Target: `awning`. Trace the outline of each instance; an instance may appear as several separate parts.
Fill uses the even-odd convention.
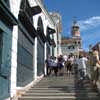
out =
[[[19,19],[22,24],[26,29],[29,33],[29,35],[33,37],[34,39],[36,35],[37,37],[37,32],[31,22],[27,15],[24,11],[20,11],[19,15]]]
[[[52,34],[56,32],[55,29],[53,29],[49,27],[47,27],[47,33]]]
[[[17,24],[17,20],[14,16],[6,6],[3,1],[0,0],[0,19],[6,23],[8,25],[16,25]]]
[[[37,30],[38,35],[39,35],[43,42],[46,42],[47,41],[47,37],[45,36],[44,32],[42,32],[40,27],[38,27]]]
[[[36,7],[30,7],[26,9],[30,16],[33,16],[37,14],[41,13],[42,9],[38,6],[34,6]]]
[[[54,39],[51,39],[50,35],[47,35],[47,39],[50,45],[54,46],[55,47],[56,47],[56,43],[55,43]]]

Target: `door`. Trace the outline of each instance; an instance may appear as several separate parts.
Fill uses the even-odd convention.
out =
[[[3,30],[0,29],[0,100],[4,100],[4,99],[9,97],[10,95],[10,79],[9,81],[10,76],[11,64],[11,33],[7,32],[9,33],[3,31]]]
[[[34,50],[34,42],[33,44],[34,40],[32,41],[31,42],[30,37],[26,37],[26,35],[19,30],[18,39],[18,52],[17,63],[18,61],[17,66],[17,86],[19,86],[23,87],[28,84],[32,81],[33,81],[34,71],[34,65],[33,67],[34,63],[33,60],[34,62],[34,52],[33,54]]]
[[[44,72],[44,45],[41,39],[39,38],[38,37],[37,50],[37,75],[39,76],[43,74]]]

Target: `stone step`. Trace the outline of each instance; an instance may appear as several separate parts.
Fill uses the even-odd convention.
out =
[[[57,87],[34,87],[29,89],[30,90],[67,90],[71,89],[75,90],[73,89],[77,90],[75,89],[80,90],[84,90],[85,89],[85,90],[88,89],[86,90],[90,89],[93,90],[93,88],[87,87],[86,89],[84,87],[82,88],[83,87],[78,88],[72,87],[64,87],[66,88],[62,87],[63,88],[59,87],[55,88]]]
[[[28,93],[32,93],[30,94],[35,93],[51,93],[49,94],[54,93],[52,94],[57,93],[73,93],[74,92],[79,95],[79,94],[83,93],[81,94],[87,94],[92,93],[96,94],[96,92],[90,91],[75,91],[69,90],[71,91],[26,91],[26,95]]]
[[[77,94],[75,93],[66,93],[60,92],[62,93],[28,93],[22,95],[24,96],[75,96]]]
[[[68,96],[32,96],[34,97],[31,96],[27,97],[29,96],[24,97],[26,96],[22,97],[21,97],[17,100],[99,100],[100,98],[96,97],[91,96],[93,97],[82,97]]]
[[[41,80],[39,83],[42,82],[42,83],[46,83],[46,82],[62,82],[63,81],[63,82],[71,83],[74,82],[75,80],[70,80],[70,79],[53,79],[53,80],[49,80],[49,79],[48,80]],[[61,81],[61,80],[63,80]]]
[[[57,78],[53,79],[47,79],[39,81],[41,82],[56,82],[62,80],[65,82],[72,82],[76,80],[72,79],[64,79],[66,78],[62,79],[58,79]]]
[[[60,83],[64,82],[69,83],[73,83],[75,81],[66,80],[66,81],[64,80],[60,81],[62,80],[57,81],[59,80],[51,80],[53,81],[48,81],[42,82],[42,81],[38,83],[47,83],[51,82],[55,83],[60,82]]]
[[[64,92],[64,91],[61,91],[61,90],[29,90],[29,91],[26,91],[26,93],[61,93],[61,92]],[[67,92],[65,91],[65,92]]]
[[[74,87],[64,87],[66,88],[62,87],[63,88],[59,87],[35,87],[33,88],[29,88],[32,90],[37,90],[35,89],[40,90],[56,90],[69,89],[77,89]]]
[[[54,91],[52,90],[56,91],[54,90],[65,91],[74,90],[79,91],[84,90],[91,91],[95,91],[97,89],[89,88],[90,87],[86,88],[79,88],[69,87],[65,88],[67,87],[63,88],[55,88],[43,87],[39,87],[41,88],[37,87],[37,88],[30,88],[29,90],[33,91],[31,90],[35,91],[35,90],[39,91],[37,90],[41,91],[44,90],[42,91],[50,90]]]
[[[85,96],[83,95],[92,96],[98,96],[98,94],[96,93],[91,92],[87,93],[65,93],[61,92],[63,93],[28,93],[21,95],[24,96]]]
[[[86,80],[80,81],[75,77],[77,76],[72,75],[69,77],[68,78],[66,74],[66,76],[64,75],[65,76],[61,76],[55,77],[56,76],[45,77],[38,83],[34,86],[33,86],[27,91],[26,92],[26,93],[21,96],[18,100],[100,100],[99,96],[100,97],[97,92],[96,89],[92,88],[92,87],[89,80]]]
[[[66,79],[55,79],[51,80],[47,79],[49,80],[42,80],[39,82],[44,82],[42,83],[49,82],[56,82],[60,81],[61,83],[61,80],[64,80],[62,81],[70,83],[76,81],[74,80]]]
[[[81,87],[83,86],[79,86],[67,85],[62,85],[64,86],[58,85],[36,85],[38,86],[31,87],[31,89],[35,89],[38,88],[36,89],[41,88],[39,89],[45,88],[49,88],[47,89],[53,88],[58,89],[56,88],[67,89],[97,89],[92,87],[93,86],[85,86]]]
[[[39,85],[38,84],[35,86],[33,86],[33,88],[36,87],[62,87],[60,88],[69,87],[74,87],[74,85],[72,84],[69,85],[65,84],[51,84],[47,85],[49,84],[45,85],[47,84],[43,85],[45,84]]]
[[[57,82],[53,83],[54,82],[50,83],[39,83],[36,85],[45,85],[43,84],[48,85],[55,85],[53,84],[62,85],[60,84],[65,85],[67,85],[65,84],[72,85],[70,84],[75,85],[73,84],[74,82],[73,83],[61,82],[55,83]]]

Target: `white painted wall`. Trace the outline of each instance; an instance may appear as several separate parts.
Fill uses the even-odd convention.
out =
[[[16,25],[17,26],[13,26],[12,37],[12,46],[11,50],[12,48],[11,57],[11,96],[12,98],[15,94],[16,96],[16,87],[17,73],[17,48],[18,34],[18,26]]]
[[[20,8],[21,0],[9,0],[10,4],[10,8],[13,15],[18,19],[18,16]]]
[[[47,44],[45,42],[44,49],[44,58],[46,61],[47,57]],[[47,68],[45,63],[44,70],[44,74],[47,75]]]
[[[17,75],[17,49],[18,33],[18,27],[17,25],[13,27],[12,36],[12,46],[11,50],[12,48],[11,61],[11,97],[13,97],[16,93],[16,85],[17,81],[16,83]],[[42,20],[43,20],[44,32],[45,36],[47,34],[46,30],[48,25],[49,26],[52,28],[55,28],[54,24],[50,18],[50,17],[44,8],[43,5],[39,7],[42,7],[42,13],[38,14],[34,16],[33,17],[33,23],[36,30],[37,30],[38,17],[41,16]],[[21,0],[9,0],[10,2],[10,6],[12,14],[16,17],[17,20],[18,18],[18,16],[20,8]],[[35,39],[35,45],[34,49],[35,47],[34,54],[34,59],[35,57],[34,65],[35,69],[34,67],[34,77],[36,81],[37,77],[37,36]],[[42,5],[38,3],[38,0],[28,0],[31,7],[33,7],[37,5]],[[46,54],[47,50],[46,52],[46,46],[47,46],[45,42],[45,50],[44,48],[45,52],[44,50],[45,54],[44,52],[45,60],[47,56]],[[46,66],[45,68],[45,74],[46,72]],[[52,49],[51,52],[52,54]]]
[[[50,21],[49,21],[50,20],[49,17],[46,15],[46,13],[42,12],[40,14],[33,16],[33,23],[34,23],[34,26],[37,31],[38,20],[39,16],[41,16],[43,22],[44,34],[47,35],[47,26],[51,27],[50,26],[53,26],[53,25],[51,25]],[[46,48],[47,48],[47,44],[45,43],[45,46],[44,46],[44,58],[45,58],[45,61],[47,59],[47,55],[46,54],[47,54],[47,51]],[[46,76],[46,75],[47,72],[46,72],[46,66],[44,67],[44,71]],[[35,62],[35,68],[38,68],[36,67],[37,66],[36,64],[37,64],[37,61]],[[51,54],[52,54],[52,47],[51,47]],[[35,41],[35,45],[37,45],[36,43],[38,42]],[[34,58],[37,59],[37,57]],[[36,77],[36,74],[35,74],[35,77]],[[44,9],[44,8],[41,8]],[[49,19],[49,20],[48,20]],[[36,48],[35,48],[36,49]],[[36,54],[36,53],[35,54]],[[35,55],[36,56],[36,55]]]
[[[57,57],[57,52],[58,54],[57,47],[57,33],[55,33],[53,34],[54,38],[54,39],[56,46],[54,49],[54,56]]]
[[[28,0],[30,5],[30,7],[38,6],[37,5],[37,4],[35,0]]]
[[[17,48],[18,34],[18,27],[16,24],[14,27],[13,25],[12,36],[12,46],[11,50],[12,48],[11,59],[11,90],[10,94],[11,92],[11,97],[15,96],[16,94],[16,85],[17,81],[16,83],[17,77]],[[12,13],[16,18],[17,19],[18,19],[18,15],[19,13],[21,0],[9,0],[10,4],[10,8]]]

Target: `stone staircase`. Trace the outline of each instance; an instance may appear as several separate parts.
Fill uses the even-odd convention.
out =
[[[92,85],[91,85],[89,80],[83,80],[79,81],[76,75],[72,75],[68,76],[65,74],[64,76],[60,76],[54,77],[56,76],[45,77],[36,85],[33,87],[32,87],[27,91],[22,96],[17,99],[20,100],[100,100],[100,97],[98,92],[97,89],[93,88]]]

